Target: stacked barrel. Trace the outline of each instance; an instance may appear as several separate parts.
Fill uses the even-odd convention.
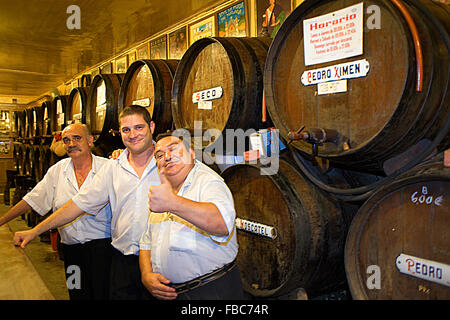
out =
[[[147,107],[156,125],[155,135],[171,129],[182,129],[194,138],[191,142],[199,157],[220,172],[233,194],[236,211],[236,229],[239,246],[237,261],[245,291],[255,297],[288,297],[301,291],[313,297],[348,287],[354,299],[449,299],[450,245],[447,231],[450,226],[449,206],[446,196],[449,190],[450,169],[443,165],[443,152],[450,147],[449,82],[449,9],[434,2],[416,0],[398,1],[306,0],[289,15],[274,38],[203,38],[193,43],[180,60],[137,60],[130,65],[125,74],[99,74],[92,79],[85,77],[82,86],[35,107],[14,114],[15,132],[14,153],[18,183],[25,179],[37,182],[56,159],[49,149],[53,134],[73,122],[87,123],[94,137],[94,153],[103,156],[122,146],[117,115],[126,106],[135,104]],[[347,13],[340,21],[365,13],[371,5],[379,8],[383,26],[377,29],[360,20],[362,52],[310,62],[311,40],[306,29],[328,25],[325,17]],[[280,141],[287,145],[286,151],[258,160],[217,167],[219,159],[238,156],[236,136],[227,132],[241,130],[244,134],[246,151],[250,143],[244,133],[251,129],[279,132]],[[357,70],[359,75],[340,80],[341,70]],[[356,24],[344,25],[352,30]],[[318,81],[328,77],[334,81]]]

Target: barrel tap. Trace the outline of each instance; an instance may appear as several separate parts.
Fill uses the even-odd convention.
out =
[[[318,156],[318,146],[322,146],[326,142],[337,143],[338,137],[339,135],[337,130],[333,129],[314,128],[310,128],[305,130],[305,126],[302,126],[300,129],[294,132],[290,131],[288,134],[288,140],[289,140],[288,144],[295,140],[302,140],[312,144],[312,152],[313,156]]]

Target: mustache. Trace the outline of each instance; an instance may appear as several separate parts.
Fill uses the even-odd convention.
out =
[[[75,150],[81,151],[81,149],[79,147],[75,146],[71,147],[69,147],[67,151],[69,153]]]

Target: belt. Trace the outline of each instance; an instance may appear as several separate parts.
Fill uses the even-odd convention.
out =
[[[202,286],[208,284],[208,283],[218,279],[223,276],[230,271],[235,267],[235,261],[234,261],[226,265],[207,274],[198,277],[186,282],[177,284],[169,284],[169,286],[175,289],[178,294],[184,293]]]

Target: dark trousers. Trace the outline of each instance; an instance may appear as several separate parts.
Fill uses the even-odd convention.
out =
[[[244,299],[242,286],[239,269],[236,265],[234,268],[223,276],[205,285],[201,286],[197,288],[184,293],[182,293],[177,296],[177,300],[242,300]]]
[[[141,278],[141,274],[139,266],[139,256],[135,255],[124,255],[113,247],[112,264],[111,263],[110,293],[110,300],[151,300],[155,299],[142,284]]]
[[[109,284],[112,248],[110,238],[89,241],[83,244],[78,244],[70,245],[62,244],[62,248],[64,257],[64,263],[69,294],[71,300],[105,300],[109,298]]]

